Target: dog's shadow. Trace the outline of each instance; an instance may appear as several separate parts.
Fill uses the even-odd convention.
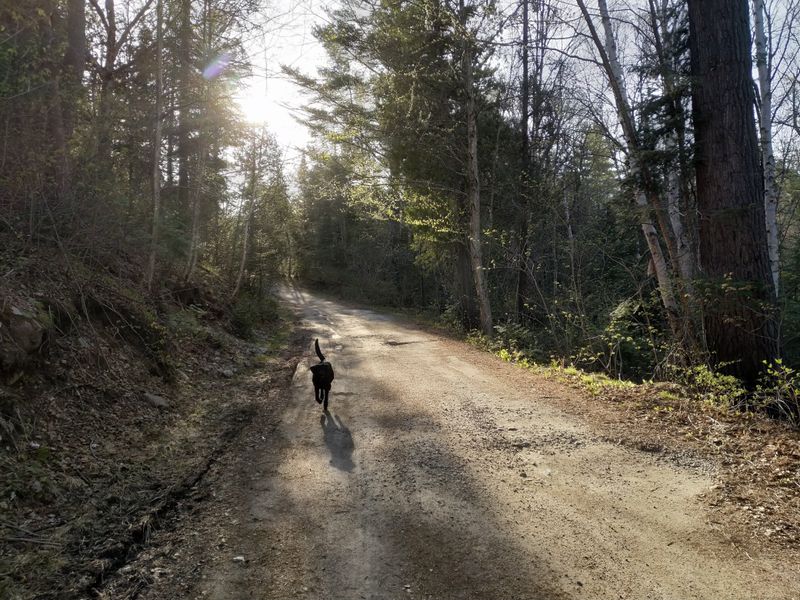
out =
[[[351,432],[345,425],[340,416],[327,412],[320,416],[320,423],[323,429],[324,441],[331,455],[331,459],[330,464],[340,470],[348,472],[352,471],[355,465],[352,460],[352,456],[354,449],[354,444]]]

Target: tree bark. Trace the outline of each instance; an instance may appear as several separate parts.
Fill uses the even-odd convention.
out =
[[[64,116],[63,101],[60,84],[60,77],[55,77],[52,83],[53,94],[52,98],[49,123],[55,149],[56,196],[60,202],[66,202],[71,194],[71,164],[68,146],[69,141],[66,129]]]
[[[156,75],[155,121],[154,126],[152,180],[153,214],[151,229],[151,240],[145,284],[148,290],[152,289],[153,284],[159,235],[161,204],[160,200],[161,184],[161,172],[160,168],[161,158],[162,130],[163,63],[162,51],[163,43],[163,0],[157,0],[156,51],[157,56]]]
[[[682,341],[684,336],[683,328],[680,323],[678,305],[676,299],[671,275],[651,215],[651,209],[658,209],[652,205],[653,191],[646,189],[646,183],[650,181],[649,174],[645,172],[639,159],[639,154],[641,150],[633,116],[628,98],[606,1],[598,0],[605,40],[601,41],[583,0],[577,0],[580,9],[586,21],[610,83],[614,97],[620,123],[628,150],[628,162],[632,177],[635,182],[634,198],[640,215],[640,225],[651,255],[661,298],[671,330],[676,341]]]
[[[261,148],[254,135],[252,142],[251,167],[249,187],[249,202],[247,214],[244,220],[243,244],[240,262],[237,276],[233,290],[231,294],[231,299],[236,299],[240,290],[245,271],[247,257],[251,224],[254,212],[257,190],[258,171],[257,164]]]
[[[191,24],[191,0],[182,0],[180,6],[179,53],[179,60],[180,74],[178,92],[178,132],[177,139],[178,175],[178,199],[180,207],[186,207],[188,203],[190,186],[189,173],[189,118],[191,66],[191,43],[192,39]]]
[[[529,97],[529,58],[528,54],[529,38],[529,0],[522,0],[523,4],[523,29],[522,52],[522,71],[521,94],[521,131],[522,153],[523,168],[527,170],[530,157],[529,144],[529,134],[528,129],[530,104]]]
[[[728,371],[751,383],[756,381],[765,361],[772,361],[778,354],[774,293],[765,226],[764,193],[759,160],[759,151],[753,112],[754,98],[748,6],[747,0],[689,0],[690,41],[693,115],[696,143],[696,178],[700,225],[700,255],[702,269],[712,295],[705,308],[705,328],[708,345],[714,360]]]
[[[768,62],[768,41],[765,31],[764,18],[766,9],[764,0],[754,0],[753,7],[755,26],[756,63],[757,67],[760,98],[759,108],[761,160],[763,172],[765,213],[769,258],[775,294],[779,294],[779,274],[780,270],[779,251],[779,239],[777,219],[777,211],[779,192],[776,177],[776,167],[772,139],[772,92],[771,75]]]
[[[249,236],[255,203],[255,198],[251,196],[249,203],[248,211],[244,221],[243,243],[240,262],[236,280],[231,296],[232,301],[238,296],[244,276],[248,252]]]
[[[529,124],[530,111],[529,64],[529,0],[522,0],[523,4],[522,76],[521,87],[521,167],[520,172],[522,179],[518,220],[519,247],[517,249],[518,266],[516,274],[515,291],[515,311],[517,320],[521,322],[525,320],[529,291],[527,256],[529,240],[528,214],[529,208],[528,192],[530,183],[530,147]]]
[[[100,75],[101,82],[100,86],[98,118],[99,123],[98,140],[98,159],[104,171],[108,169],[111,160],[113,127],[111,112],[112,112],[112,96],[115,82],[113,73],[115,66],[117,54],[117,27],[114,0],[105,0],[105,19],[104,23],[106,28],[105,53],[103,65]]]
[[[462,56],[462,73],[465,96],[466,94],[465,115],[467,130],[466,178],[467,201],[469,212],[469,226],[468,241],[471,264],[478,302],[482,332],[488,336],[493,335],[493,323],[487,282],[483,264],[480,216],[480,184],[478,158],[477,112],[475,102],[473,79],[472,51],[466,25],[466,15],[464,7],[464,0],[459,0],[460,15],[464,38],[464,44]]]
[[[197,163],[197,167],[193,176],[194,186],[191,196],[191,224],[190,245],[187,260],[187,264],[185,269],[183,278],[186,283],[191,280],[199,258],[201,205],[202,193],[202,187],[204,178],[206,155],[206,150],[205,145],[201,142],[198,154]]]
[[[689,232],[686,225],[687,217],[687,175],[684,166],[684,146],[685,116],[680,100],[677,96],[674,78],[674,67],[669,57],[670,48],[665,46],[667,38],[665,20],[666,3],[662,4],[660,16],[654,0],[648,0],[653,38],[664,91],[668,98],[668,117],[672,121],[666,142],[668,154],[676,156],[676,160],[668,167],[666,197],[669,220],[675,240],[675,247],[678,273],[684,293],[691,301],[694,296],[693,283],[697,261]]]
[[[68,39],[65,57],[67,98],[65,103],[64,116],[65,133],[70,139],[74,128],[74,112],[82,91],[82,83],[87,51],[86,33],[85,0],[69,0],[67,19],[67,31]]]
[[[117,70],[117,60],[121,51],[130,39],[135,26],[142,20],[152,4],[156,0],[146,0],[130,20],[119,35],[115,7],[115,0],[105,0],[105,13],[101,10],[98,2],[91,2],[105,30],[104,53],[102,66],[94,61],[95,68],[100,79],[97,139],[97,154],[102,170],[108,171],[110,166],[114,129],[114,121],[112,113],[113,103],[113,96],[117,78],[119,74]]]
[[[476,328],[480,325],[479,311],[476,305],[475,292],[475,287],[470,258],[470,253],[467,240],[465,235],[463,241],[454,244],[455,262],[454,287],[460,310],[463,323],[468,329]]]
[[[667,209],[671,225],[675,238],[679,272],[683,289],[688,296],[693,297],[694,293],[693,281],[696,261],[688,233],[684,225],[684,219],[681,213],[682,184],[680,171],[672,168],[667,175]],[[669,147],[677,151],[676,147],[672,142]]]

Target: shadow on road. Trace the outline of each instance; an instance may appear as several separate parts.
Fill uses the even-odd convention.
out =
[[[320,423],[323,429],[324,439],[326,445],[331,454],[331,459],[330,464],[340,470],[348,472],[352,471],[354,467],[352,456],[354,449],[354,444],[351,432],[344,424],[340,416],[328,412],[320,416]]]

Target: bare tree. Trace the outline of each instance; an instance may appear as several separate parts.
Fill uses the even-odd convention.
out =
[[[768,38],[765,28],[765,0],[753,0],[753,6],[756,55],[756,62],[758,73],[758,84],[760,96],[759,109],[761,161],[763,171],[765,215],[770,266],[775,294],[779,294],[779,276],[780,272],[778,224],[777,219],[778,198],[779,194],[776,178],[776,166],[773,148],[772,115],[772,78],[768,62],[769,46]]]
[[[616,42],[606,1],[598,0],[598,5],[605,38],[601,40],[584,0],[576,0],[589,29],[590,35],[600,57],[601,64],[608,78],[615,101],[616,110],[627,148],[628,165],[635,185],[634,198],[639,211],[641,228],[649,249],[662,301],[673,333],[678,340],[682,339],[683,334],[679,316],[679,307],[676,299],[672,276],[659,239],[658,232],[651,217],[652,201],[648,201],[648,192],[653,195],[652,186],[648,184],[652,177],[640,160],[641,147],[624,80],[622,68],[619,60]]]
[[[101,7],[98,0],[89,0],[100,21],[103,32],[102,55],[100,59],[90,54],[92,65],[100,81],[100,88],[98,100],[98,122],[97,155],[102,162],[110,160],[113,129],[112,114],[112,97],[117,79],[123,71],[131,66],[127,64],[119,65],[118,61],[121,51],[130,40],[135,28],[141,21],[155,0],[146,0],[120,32],[116,12],[115,0],[105,0],[105,7]]]

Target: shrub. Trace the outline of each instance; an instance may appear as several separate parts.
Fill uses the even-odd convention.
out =
[[[721,373],[704,364],[687,367],[671,367],[668,374],[670,379],[684,386],[688,394],[710,404],[731,408],[744,406],[747,396],[747,392],[739,379],[733,376]]]
[[[279,315],[277,300],[271,296],[258,296],[244,291],[236,299],[231,309],[231,325],[234,333],[241,338],[249,338],[257,326],[277,320]]]
[[[795,427],[800,427],[800,375],[797,370],[786,366],[780,358],[770,364],[766,364],[766,370],[755,390],[754,395],[757,407],[763,409],[771,415],[787,420]]]

